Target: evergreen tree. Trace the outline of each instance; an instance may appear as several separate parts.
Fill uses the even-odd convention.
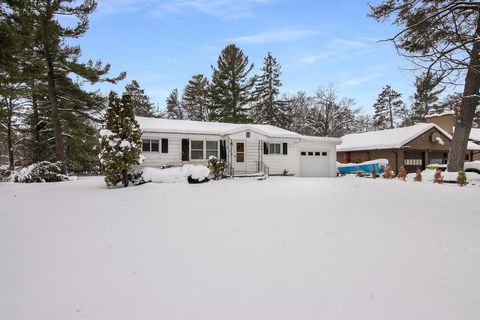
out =
[[[397,118],[397,114],[401,112],[404,104],[401,99],[401,94],[392,89],[388,84],[382,90],[373,106],[375,111],[374,116],[374,122],[375,128],[381,130],[389,128],[394,128]]]
[[[128,175],[133,166],[139,164],[143,161],[143,156],[141,153],[141,132],[134,116],[134,109],[131,102],[131,97],[126,93],[123,94],[121,99],[112,91],[109,96],[109,104],[105,120],[104,127],[100,132],[101,151],[99,156],[103,171],[105,175],[105,180],[108,187],[115,187],[121,184],[126,188],[129,183]]]
[[[281,85],[280,74],[281,76],[280,66],[276,59],[269,52],[264,59],[264,64],[261,75],[256,82],[254,94],[255,101],[253,106],[252,117],[253,122],[263,124],[268,124],[277,126],[281,126],[285,121],[285,113],[282,109],[283,104],[277,100],[280,90]]]
[[[166,107],[165,118],[170,119],[177,119],[181,120],[185,118],[183,108],[178,96],[178,91],[175,87],[172,91],[166,100]]]
[[[445,89],[445,87],[440,87],[439,84],[441,83],[442,79],[433,75],[430,73],[426,73],[416,78],[415,84],[416,90],[413,97],[414,101],[413,100],[412,113],[411,118],[414,123],[425,122],[425,116],[428,115],[431,109],[438,110],[442,107],[439,103],[439,96]]]
[[[248,104],[253,101],[252,94],[252,89],[256,81],[256,77],[249,78],[249,73],[255,65],[249,63],[248,57],[244,55],[243,51],[234,44],[230,44],[223,49],[217,61],[217,67],[213,67],[212,83],[210,92],[211,102],[211,120],[218,121],[236,123],[245,123],[250,122],[248,114]]]
[[[197,74],[192,77],[189,81],[187,85],[184,90],[182,98],[183,109],[184,109],[186,118],[190,120],[205,121],[210,121],[209,108],[210,103],[209,98],[209,81],[205,76],[201,74]]]
[[[156,117],[157,113],[153,103],[150,100],[149,96],[146,95],[144,89],[141,88],[139,84],[136,80],[132,80],[130,84],[126,84],[125,91],[128,95],[130,95],[134,111],[135,116],[150,117]]]
[[[96,9],[96,2],[92,0],[86,0],[81,3],[72,4],[70,0],[40,0],[25,2],[21,1],[13,2],[11,8],[14,12],[22,10],[30,14],[25,18],[34,26],[32,30],[33,44],[33,55],[43,63],[46,72],[43,76],[46,81],[46,90],[49,108],[48,112],[53,131],[53,139],[55,143],[55,159],[62,162],[62,170],[66,171],[65,131],[63,124],[63,117],[71,112],[86,115],[100,106],[82,102],[78,97],[83,96],[84,91],[79,84],[84,79],[92,84],[104,81],[115,83],[126,76],[122,72],[118,77],[112,78],[106,77],[110,69],[110,64],[103,65],[100,61],[89,60],[85,63],[80,62],[81,51],[79,46],[68,45],[70,39],[80,38],[88,30],[88,16]],[[61,16],[73,17],[78,19],[78,24],[65,26],[58,21]],[[20,9],[19,3],[28,5]],[[76,76],[79,82],[73,81]],[[63,89],[69,91],[64,93]]]

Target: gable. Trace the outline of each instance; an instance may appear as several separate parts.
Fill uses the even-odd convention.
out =
[[[432,128],[414,138],[403,145],[403,147],[408,147],[412,149],[417,149],[444,150],[448,150],[451,145],[451,138],[444,133],[436,127],[432,127]],[[434,137],[439,137],[443,140],[444,144],[442,145],[434,141]]]

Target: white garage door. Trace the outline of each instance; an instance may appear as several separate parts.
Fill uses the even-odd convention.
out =
[[[330,155],[328,151],[316,150],[306,150],[300,152],[300,176],[307,177],[329,177],[329,161]]]

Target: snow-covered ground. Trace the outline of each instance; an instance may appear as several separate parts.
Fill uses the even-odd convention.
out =
[[[263,181],[239,179],[201,184],[149,184],[125,189],[107,190],[102,179],[97,177],[70,182],[43,184],[0,184],[0,319],[320,319],[480,319],[480,187],[470,187],[344,177],[336,179],[275,177]]]

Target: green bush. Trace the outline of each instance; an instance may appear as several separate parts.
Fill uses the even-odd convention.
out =
[[[220,159],[214,156],[210,156],[208,162],[208,167],[215,180],[218,180],[223,178],[224,177],[224,173],[227,167],[228,167],[228,163],[226,160]]]

